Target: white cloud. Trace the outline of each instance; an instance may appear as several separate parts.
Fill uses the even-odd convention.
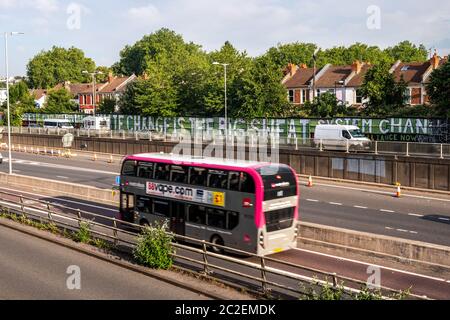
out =
[[[42,13],[52,13],[58,10],[59,5],[57,0],[0,0],[0,8],[7,8],[32,9],[36,10]]]
[[[161,21],[161,16],[160,12],[157,7],[151,4],[143,7],[134,7],[129,9],[127,15],[131,23],[137,26],[146,26],[150,25],[151,26],[157,24]]]

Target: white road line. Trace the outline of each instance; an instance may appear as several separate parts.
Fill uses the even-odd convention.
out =
[[[385,227],[385,229],[390,230],[395,230],[393,228],[389,227]]]
[[[400,232],[408,233],[408,230],[400,229],[395,229]]]
[[[63,176],[56,176],[57,178],[64,179],[69,179],[69,177]]]
[[[409,231],[409,233],[414,234],[418,234],[418,232],[414,231]]]
[[[411,213],[407,214],[410,216],[419,217],[424,217],[424,215],[417,214]]]
[[[319,200],[311,199],[306,199],[306,201],[311,202],[319,202]]]
[[[334,205],[341,206],[344,204],[335,202],[330,202],[329,204]]]
[[[380,209],[381,212],[390,213],[395,213],[395,211],[383,209]]]
[[[362,206],[354,206],[354,208],[364,209],[368,209],[368,207]]]
[[[113,212],[118,212],[118,209],[112,209],[104,207],[94,205],[80,202],[74,201],[73,200],[59,199],[59,201],[71,203],[85,206],[94,208],[101,209]],[[4,187],[0,187],[0,189],[12,191],[19,192],[22,194],[25,194],[37,196],[45,198],[55,198],[55,196],[43,195],[40,194],[27,192],[15,189],[6,188]]]
[[[388,195],[394,195],[395,192],[391,192],[374,190],[358,188],[353,187],[349,187],[337,185],[333,185],[318,183],[316,183],[316,185],[321,186],[330,187],[334,188],[351,190],[362,191],[379,194]],[[450,202],[450,199],[446,199],[438,198],[423,196],[419,196],[407,194],[403,194],[402,196],[405,197],[409,197],[421,199],[433,200],[437,201]]]
[[[448,218],[439,218],[439,220],[446,221],[450,221],[450,219]]]
[[[294,250],[301,251],[309,253],[327,257],[332,258],[339,260],[350,262],[354,263],[368,266],[372,266],[387,270],[410,275],[428,279],[441,282],[446,282],[450,283],[450,280],[443,279],[415,273],[407,271],[395,269],[393,268],[372,264],[365,262],[339,257],[323,253],[311,251],[306,249],[294,248]]]
[[[29,165],[45,167],[59,169],[77,171],[94,173],[98,173],[112,175],[118,175],[118,172],[105,171],[92,169],[83,168],[79,167],[75,167],[64,165],[50,163],[44,162],[31,162],[24,160],[14,160],[14,162],[25,165]]]

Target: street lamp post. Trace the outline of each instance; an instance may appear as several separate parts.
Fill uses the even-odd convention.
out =
[[[8,144],[9,174],[12,175],[13,173],[12,166],[12,162],[11,131],[11,126],[10,107],[9,84],[9,72],[8,49],[8,35],[14,36],[15,35],[19,35],[24,34],[21,32],[6,32],[4,33],[5,41],[5,54],[6,76],[6,90],[7,98],[7,115],[8,137]]]
[[[96,75],[103,74],[103,72],[99,71],[93,72],[91,73],[85,70],[85,71],[81,72],[84,74],[88,74],[92,76],[93,82],[93,115],[95,118],[96,114],[96,79]]]
[[[227,67],[230,65],[226,63],[213,62],[213,65],[221,65],[224,67],[224,71],[225,89],[224,87],[225,93],[225,136],[228,137],[228,122],[227,103]]]

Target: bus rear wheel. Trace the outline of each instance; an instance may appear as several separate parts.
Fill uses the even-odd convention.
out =
[[[222,238],[218,235],[213,235],[210,242],[214,245],[211,245],[211,250],[215,253],[219,254],[223,254],[224,253],[224,249],[220,247],[214,246],[215,243],[215,245],[224,246],[224,242]]]

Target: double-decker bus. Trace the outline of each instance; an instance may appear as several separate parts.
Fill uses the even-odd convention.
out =
[[[298,232],[297,228],[299,197],[299,188],[296,172],[287,165],[213,158],[203,158],[166,154],[140,154],[125,157],[122,164],[120,187],[120,211],[122,220],[142,225],[148,225],[169,220],[171,231],[184,236],[261,255],[281,252],[296,246]],[[218,247],[211,246],[214,251],[223,252]]]

